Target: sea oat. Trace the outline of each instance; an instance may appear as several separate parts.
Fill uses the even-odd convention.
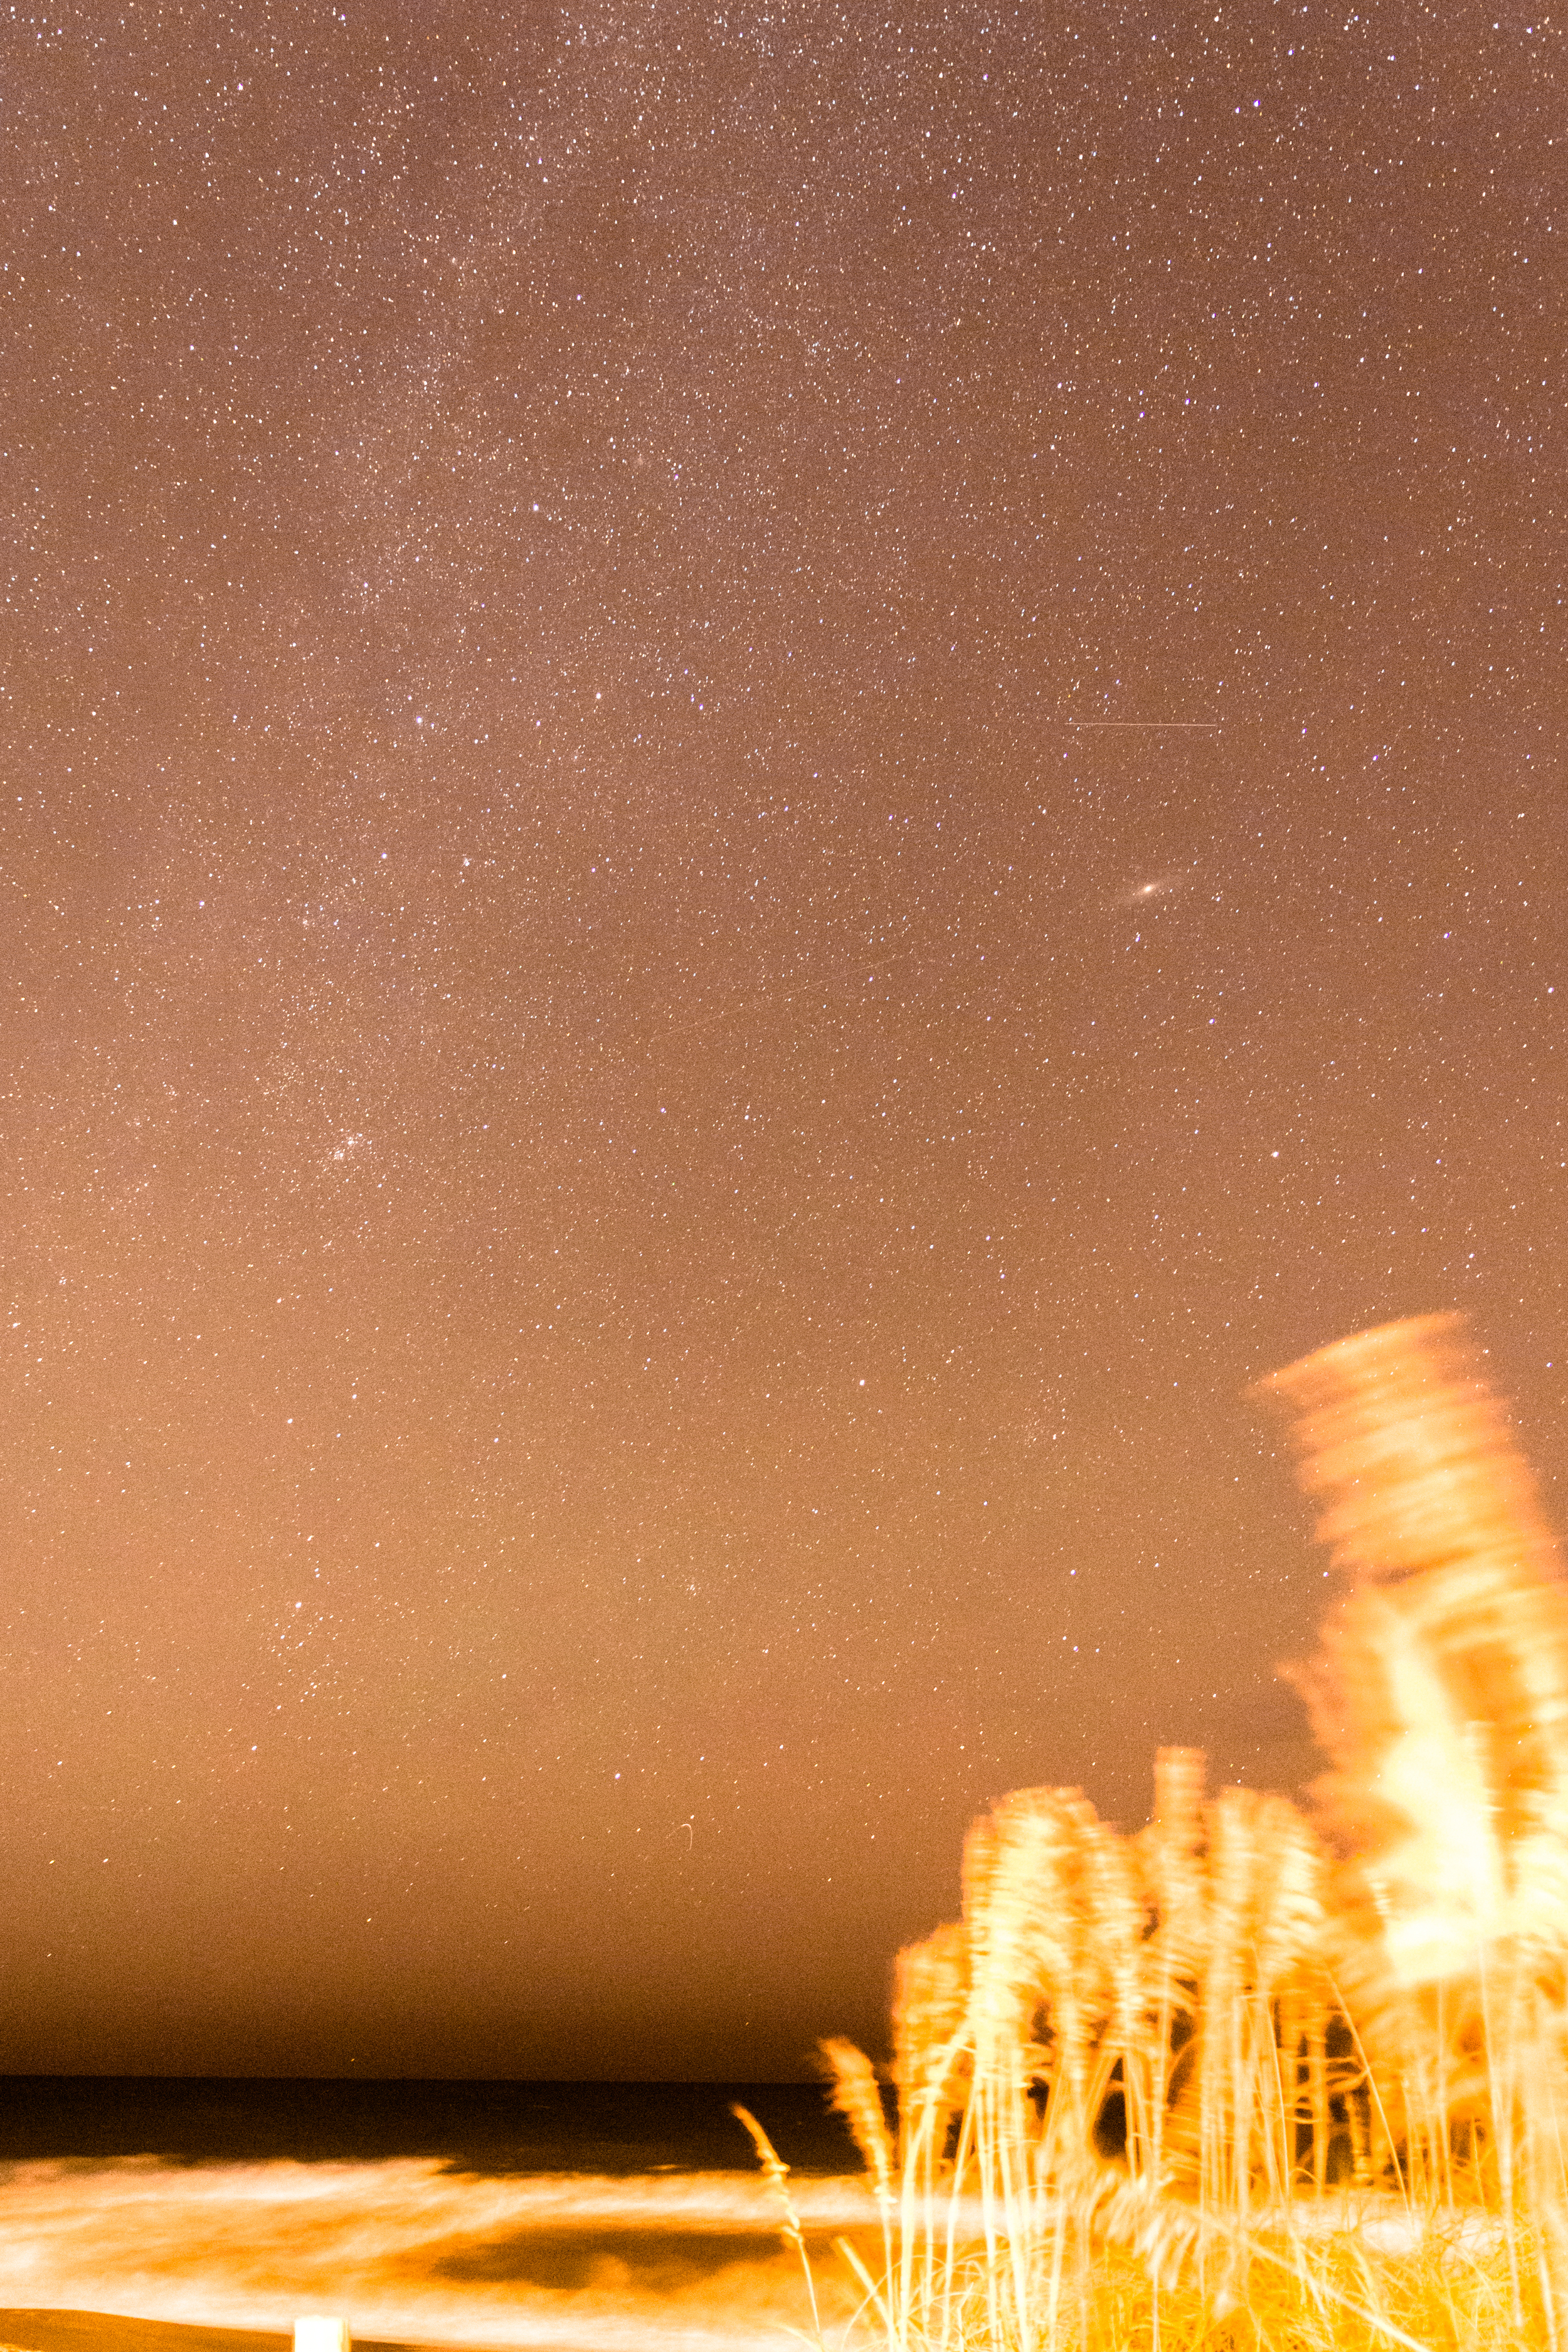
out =
[[[1303,1486],[1320,1498],[1339,1595],[1307,1686],[1314,1727],[1334,1768],[1318,1793],[1332,1851],[1289,1800],[1230,1788],[1208,1801],[1196,1750],[1161,1750],[1150,1827],[1121,1839],[1074,1790],[1018,1790],[974,1824],[963,1850],[962,1920],[899,1955],[894,2028],[901,2176],[893,2242],[890,2146],[870,2061],[846,2043],[824,2048],[889,2228],[881,2281],[849,2250],[868,2302],[898,2352],[1111,2352],[1111,2347],[1207,2343],[1226,2315],[1261,2346],[1557,2346],[1568,2304],[1568,1600],[1529,1471],[1454,1317],[1394,1325],[1321,1351],[1268,1384],[1293,1412]],[[1330,2183],[1349,2177],[1362,2203],[1336,2210]],[[1394,2192],[1380,2221],[1365,2200]]]

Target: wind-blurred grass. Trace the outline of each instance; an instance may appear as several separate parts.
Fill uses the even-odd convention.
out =
[[[1524,1460],[1453,1318],[1429,1318],[1342,1342],[1277,1377],[1340,1584],[1307,1695],[1331,1766],[1313,1820],[1291,1801],[1231,1788],[1209,1798],[1195,1752],[1161,1753],[1151,1825],[1122,1837],[1074,1790],[1017,1791],[973,1826],[963,1856],[962,1918],[899,1956],[893,2023],[892,2117],[872,2064],[847,2042],[823,2045],[836,2099],[853,2128],[880,2212],[880,2242],[841,2240],[838,2256],[860,2299],[847,2334],[902,2352],[1167,2352],[1217,2346],[1282,2352],[1395,2345],[1503,2352],[1561,2345],[1568,2319],[1568,1601]],[[820,2334],[837,2334],[789,2207],[789,2179],[759,2134]]]

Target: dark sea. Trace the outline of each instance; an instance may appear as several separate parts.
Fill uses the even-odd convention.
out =
[[[789,2166],[810,2174],[843,2174],[858,2168],[847,2131],[818,2084],[121,2077],[0,2076],[0,2162],[154,2156],[181,2166],[291,2160],[370,2163],[405,2158],[434,2158],[460,2170],[488,2174],[576,2173],[619,2176],[650,2172],[746,2169],[753,2161],[751,2142],[731,2111],[737,2102],[752,2111]]]

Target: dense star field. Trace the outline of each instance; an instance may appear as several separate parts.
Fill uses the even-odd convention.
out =
[[[1247,1385],[1310,1348],[1389,1316],[1468,1308],[1552,1499],[1563,1460],[1563,28],[1459,5],[860,6],[71,5],[14,11],[4,45],[4,1086],[0,2068],[720,2076],[792,2073],[822,2031],[880,2042],[890,1950],[953,1909],[963,1822],[1009,1786],[1063,1781],[1135,1824],[1158,1740],[1206,1744],[1217,1776],[1298,1788],[1315,1765],[1279,1661],[1307,1649],[1326,1588],[1277,1433]]]

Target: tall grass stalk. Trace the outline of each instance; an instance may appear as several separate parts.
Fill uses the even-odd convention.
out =
[[[963,1917],[898,1956],[889,2123],[871,2062],[847,2042],[825,2043],[823,2060],[876,2189],[880,2245],[846,2247],[868,2319],[892,2352],[1186,2352],[1186,2347],[1561,2347],[1568,2318],[1568,1601],[1527,1468],[1452,1317],[1363,1334],[1292,1367],[1268,1385],[1291,1413],[1303,1486],[1325,1501],[1320,1527],[1339,1580],[1319,1659],[1302,1681],[1331,1767],[1311,1821],[1289,1800],[1227,1788],[1209,1797],[1194,1750],[1161,1751],[1150,1826],[1122,1837],[1073,1790],[1015,1791],[973,1827],[963,1855]],[[745,2117],[784,2197],[783,2168]]]

